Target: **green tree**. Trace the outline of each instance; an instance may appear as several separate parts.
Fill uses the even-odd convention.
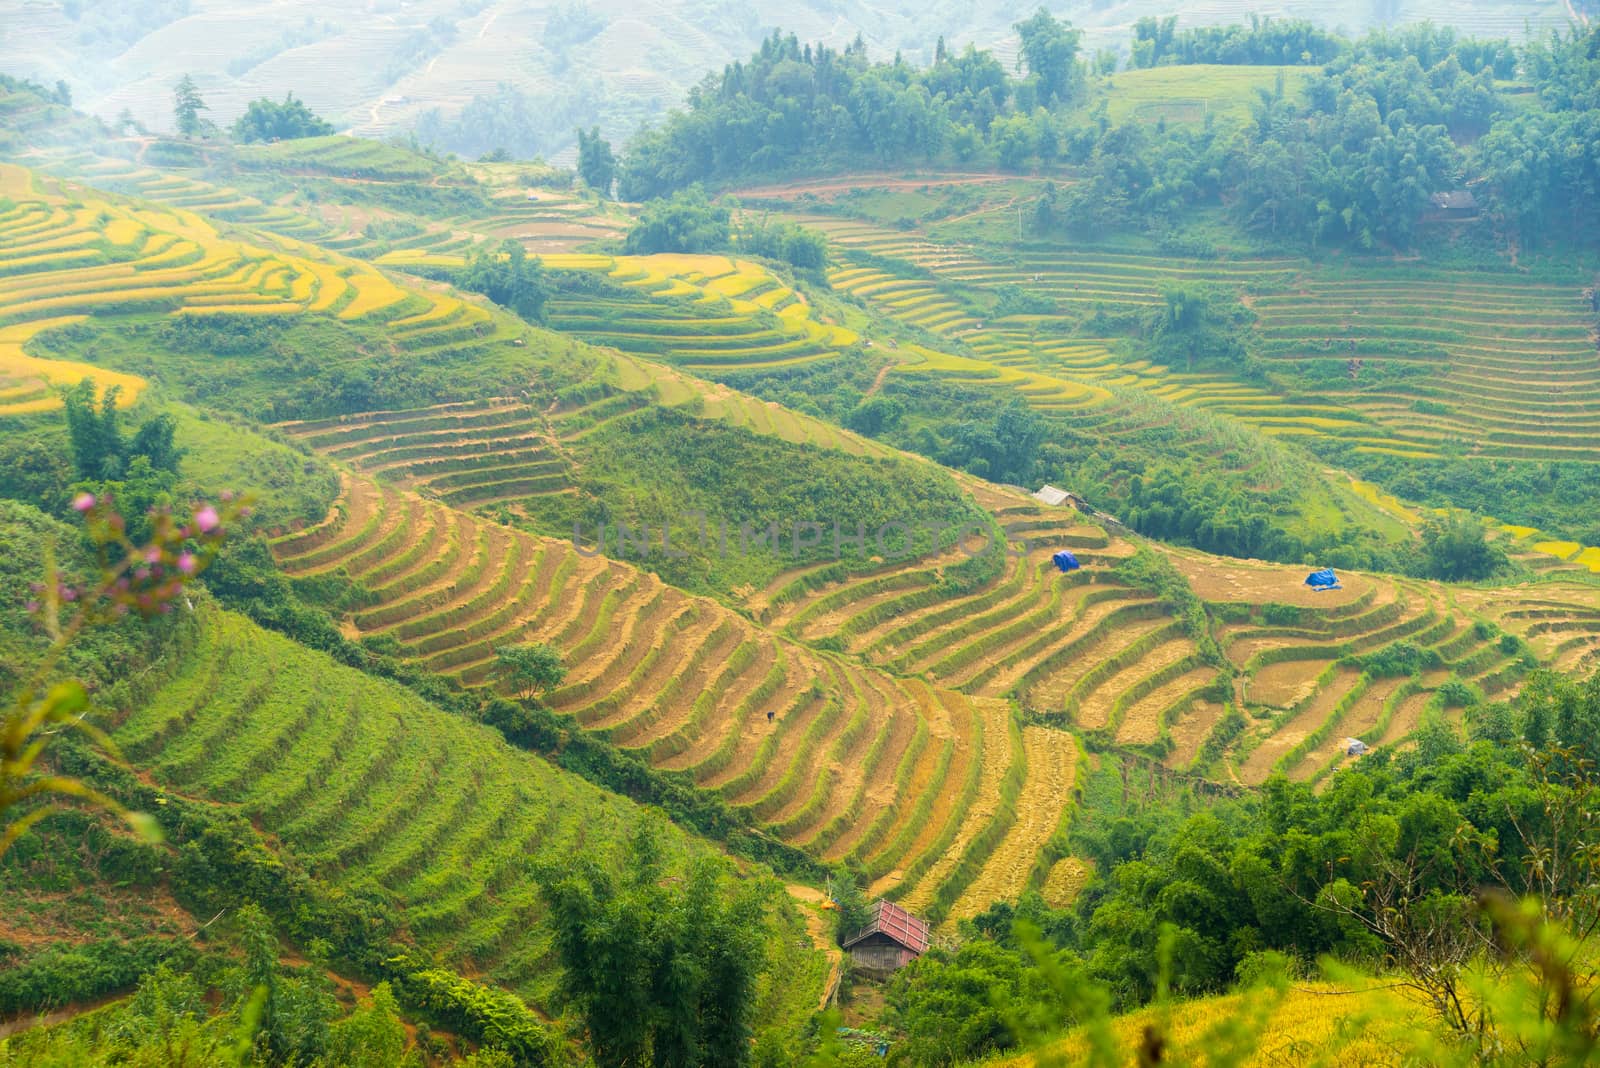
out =
[[[577,131],[579,148],[578,173],[586,184],[603,198],[610,196],[616,172],[616,160],[610,143],[601,137],[597,126],[586,131],[581,128]]]
[[[151,508],[168,504],[183,453],[175,443],[176,421],[164,412],[143,421],[131,440],[122,435],[118,405],[120,393],[115,386],[97,399],[94,381],[86,379],[62,394],[75,470],[89,492],[115,494],[128,521],[128,533],[137,540],[147,537],[150,527],[147,514]]]
[[[695,186],[646,205],[625,238],[625,250],[632,254],[649,254],[665,252],[696,253],[726,249],[731,241],[730,213],[727,207],[711,203],[699,187]]]
[[[333,126],[316,115],[290,92],[281,104],[262,97],[252,101],[232,127],[234,140],[246,143],[277,141],[331,135],[336,131]]]
[[[1047,103],[1053,100],[1067,101],[1072,97],[1078,76],[1077,57],[1083,32],[1073,28],[1069,22],[1057,19],[1041,6],[1032,17],[1013,26],[1021,38],[1019,59],[1038,83],[1040,102]]]
[[[1038,143],[1034,124],[1026,115],[1013,115],[997,120],[991,125],[990,134],[1000,166],[1006,170],[1021,171],[1028,160],[1036,153]]]
[[[173,98],[175,119],[179,133],[185,136],[195,136],[202,132],[203,124],[199,112],[209,109],[202,99],[197,85],[189,74],[185,74],[176,85]]]
[[[1021,1012],[1066,1020],[1065,1010],[1041,985],[1028,982],[1026,957],[981,938],[967,941],[954,952],[936,948],[897,974],[890,986],[888,998],[896,1024],[906,1033],[905,1041],[895,1046],[893,1064],[910,1066],[947,1066],[970,1063],[1018,1044],[1011,1022]]]
[[[737,1068],[749,1063],[756,979],[765,966],[762,930],[772,894],[769,884],[731,881],[725,863],[709,856],[695,861],[683,879],[667,878],[659,829],[653,820],[640,825],[627,850],[620,877],[613,877],[590,857],[537,873],[542,892],[550,908],[557,954],[563,966],[562,986],[583,1023],[589,1052],[598,1068]]]
[[[267,991],[256,1039],[258,1048],[274,1063],[302,1064],[311,1062],[326,1052],[330,1037],[330,1024],[339,1010],[328,980],[319,963],[297,972],[286,971],[280,964],[281,947],[271,919],[256,903],[240,907],[233,916],[244,952],[241,1000],[252,991]]]
[[[546,643],[528,645],[496,647],[494,675],[508,684],[516,694],[525,700],[559,685],[565,676],[565,669],[559,652]]]
[[[1505,554],[1488,543],[1485,528],[1478,521],[1457,512],[1446,518],[1432,520],[1425,525],[1422,535],[1424,560],[1428,576],[1446,581],[1469,581],[1488,578],[1505,564]]]
[[[826,236],[819,231],[792,223],[761,220],[742,227],[737,235],[737,246],[740,251],[750,254],[784,261],[801,269],[820,270],[827,265],[828,249]]]
[[[542,266],[536,258],[530,258],[521,243],[507,238],[495,249],[478,249],[472,253],[465,267],[456,277],[457,284],[464,288],[480,293],[530,322],[543,322],[549,291]]]
[[[1143,326],[1145,334],[1152,344],[1152,356],[1165,364],[1192,369],[1196,362],[1221,362],[1236,368],[1244,360],[1250,312],[1235,297],[1214,288],[1173,283],[1162,287],[1163,303],[1147,312]]]
[[[831,880],[833,899],[837,906],[835,914],[835,939],[841,946],[863,928],[869,920],[869,905],[861,888],[857,873],[846,871]]]
[[[390,1068],[405,1064],[407,1037],[396,1000],[388,983],[384,982],[372,988],[372,1005],[362,1007],[332,1026],[328,1043],[328,1061],[346,1068]]]

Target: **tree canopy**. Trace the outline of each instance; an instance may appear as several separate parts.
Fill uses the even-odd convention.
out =
[[[727,248],[731,239],[730,212],[727,207],[712,203],[697,186],[647,204],[626,236],[624,249],[630,254],[647,254],[667,252],[686,253],[710,252]]]
[[[543,322],[549,292],[544,271],[537,258],[530,258],[520,242],[508,238],[495,248],[479,248],[472,253],[463,269],[452,276],[456,283],[466,289],[480,293],[530,322]]]
[[[661,838],[652,824],[644,822],[631,841],[620,879],[607,874],[592,858],[578,857],[569,865],[539,873],[540,886],[553,914],[563,987],[583,1020],[587,1047],[598,1068],[736,1068],[749,1062],[756,978],[766,967],[761,922],[768,905],[770,889],[759,883],[731,884],[723,862],[708,857],[693,864],[685,877],[668,879]]]
[[[208,109],[192,76],[185,73],[175,87],[173,101],[175,122],[179,133],[185,136],[194,136],[200,133],[204,127],[200,112]]]
[[[565,669],[559,651],[544,643],[528,645],[496,647],[494,674],[522,698],[527,699],[558,686],[565,677]]]
[[[581,128],[577,131],[579,148],[578,167],[579,175],[587,185],[602,197],[610,197],[616,173],[616,160],[609,142],[600,136],[598,126],[587,130]]]
[[[282,103],[276,103],[266,98],[260,98],[251,102],[232,127],[233,138],[242,143],[267,142],[330,135],[335,132],[333,125],[319,118],[290,91]]]

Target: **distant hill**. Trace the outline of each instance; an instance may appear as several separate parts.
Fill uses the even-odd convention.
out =
[[[910,62],[927,62],[937,37],[991,49],[1008,68],[1016,61],[1017,45],[1011,26],[1037,7],[1033,0],[915,3],[904,0],[815,0],[755,7],[702,0],[663,0],[647,5],[575,1],[535,5],[516,0],[400,0],[248,3],[234,0],[2,0],[0,20],[6,71],[51,84],[64,79],[81,108],[110,120],[125,110],[153,129],[171,129],[171,87],[185,72],[194,75],[217,123],[231,122],[251,99],[294,92],[341,128],[376,138],[410,130],[431,110],[448,119],[472,102],[503,117],[506,130],[526,133],[526,143],[507,149],[567,159],[576,126],[598,124],[613,139],[625,138],[642,122],[679,103],[707,71],[746,57],[774,27],[839,48],[860,34],[875,59],[903,53]],[[1428,0],[1318,4],[1305,0],[1284,0],[1268,9],[1275,16],[1308,18],[1354,32],[1374,25],[1432,20],[1478,35],[1518,37],[1567,23],[1568,9],[1561,0],[1448,2]],[[1051,8],[1085,30],[1085,48],[1124,48],[1135,19],[1171,13],[1176,5],[1155,0],[1091,4],[1080,1]],[[1243,0],[1212,0],[1182,8],[1182,26],[1236,22],[1260,7]]]

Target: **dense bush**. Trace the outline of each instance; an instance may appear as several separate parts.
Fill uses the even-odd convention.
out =
[[[0,970],[0,1013],[8,1015],[49,1010],[57,1007],[88,1002],[107,994],[132,988],[140,978],[165,962],[182,968],[192,964],[196,954],[188,940],[180,937],[150,936],[130,940],[118,939],[90,942],[80,946],[52,946],[36,954],[22,964]]]
[[[731,242],[730,211],[726,206],[711,203],[700,188],[692,187],[647,204],[627,234],[624,244],[625,251],[635,254],[674,253],[702,253],[726,249]]]
[[[234,123],[232,132],[235,139],[244,143],[280,141],[331,135],[335,133],[333,125],[319,118],[301,101],[290,92],[280,104],[263,97],[250,102],[245,111]]]

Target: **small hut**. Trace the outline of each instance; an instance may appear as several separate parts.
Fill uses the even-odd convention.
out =
[[[1088,503],[1078,494],[1046,484],[1037,491],[1032,494],[1035,499],[1048,506],[1054,507],[1067,506],[1076,508],[1080,510],[1086,510]]]
[[[854,967],[867,971],[890,972],[911,962],[928,949],[930,944],[930,929],[927,923],[894,903],[881,898],[871,906],[869,922],[853,937],[844,943],[843,948],[850,953]]]

